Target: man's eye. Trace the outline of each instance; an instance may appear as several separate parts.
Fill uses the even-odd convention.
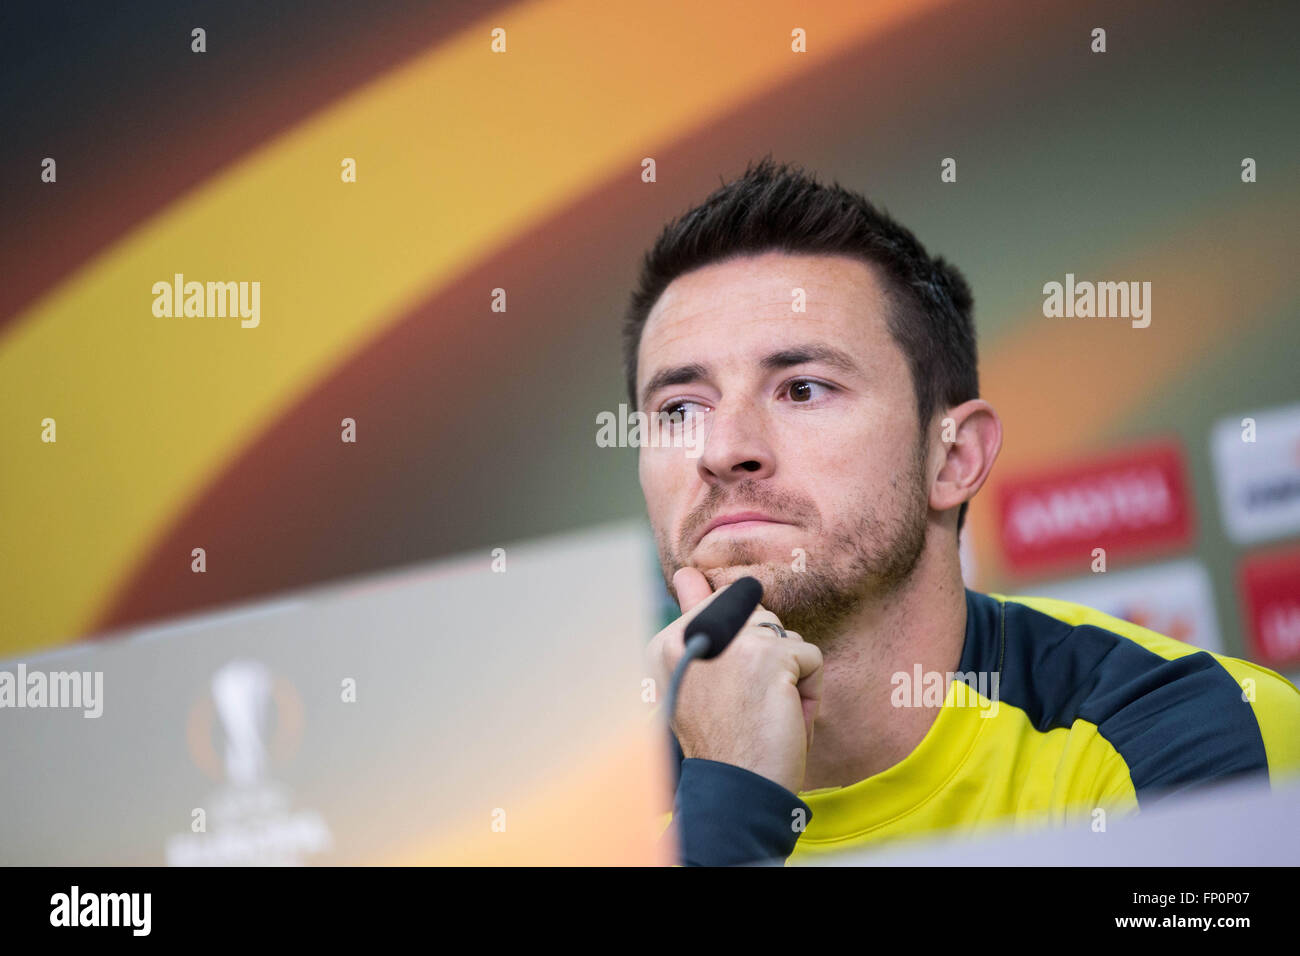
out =
[[[692,415],[700,413],[698,403],[687,401],[677,401],[664,406],[660,410],[660,415],[666,417],[669,424],[676,425],[683,424],[688,415]]]
[[[787,389],[791,401],[795,403],[807,403],[821,397],[817,390],[822,390],[826,393],[833,391],[832,387],[820,382],[800,379],[790,383]]]

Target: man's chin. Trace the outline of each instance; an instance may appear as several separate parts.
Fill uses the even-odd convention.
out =
[[[785,627],[797,632],[810,643],[822,644],[832,639],[834,627],[849,614],[856,610],[869,585],[865,581],[858,590],[845,587],[842,583],[814,575],[810,571],[796,572],[783,562],[769,562],[732,565],[700,569],[715,592],[724,588],[745,576],[755,577],[763,587],[762,606],[777,616]]]
[[[712,568],[700,568],[714,591],[728,586],[742,577],[749,576],[755,577],[766,589],[775,579],[775,569],[771,564],[763,563],[751,563],[753,564],[728,565]]]

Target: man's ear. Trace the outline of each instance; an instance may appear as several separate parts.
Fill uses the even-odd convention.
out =
[[[939,441],[944,457],[930,489],[929,507],[939,512],[954,509],[973,498],[985,482],[1000,450],[1002,441],[1002,424],[996,412],[989,403],[981,399],[973,399],[946,411],[939,423]]]

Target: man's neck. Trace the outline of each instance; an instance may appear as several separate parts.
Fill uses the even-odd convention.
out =
[[[930,533],[918,564],[908,581],[886,597],[861,608],[824,649],[822,698],[801,790],[850,785],[894,766],[915,750],[939,714],[935,707],[893,707],[890,701],[896,686],[890,679],[900,671],[912,677],[918,664],[922,673],[946,675],[959,669],[966,629],[966,601],[959,561],[948,536]]]

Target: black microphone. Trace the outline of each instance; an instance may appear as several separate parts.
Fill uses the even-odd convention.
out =
[[[701,611],[686,627],[686,642],[688,649],[693,639],[702,635],[708,642],[704,650],[697,655],[698,659],[706,660],[717,656],[723,652],[760,603],[763,591],[761,583],[753,577],[747,576],[735,581]]]
[[[761,583],[753,577],[745,576],[732,583],[686,625],[685,653],[672,675],[666,709],[670,726],[674,715],[679,686],[687,664],[696,659],[706,660],[721,655],[760,603],[763,591]]]

